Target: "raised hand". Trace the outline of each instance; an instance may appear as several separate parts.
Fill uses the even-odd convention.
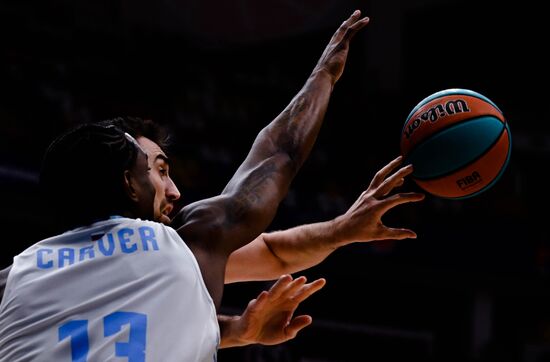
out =
[[[333,79],[333,84],[337,82],[343,72],[348,53],[350,41],[357,32],[366,25],[367,25],[370,19],[368,17],[360,18],[361,14],[360,10],[356,10],[348,19],[343,22],[332,37],[320,58],[314,70],[314,71],[321,71],[325,70]]]

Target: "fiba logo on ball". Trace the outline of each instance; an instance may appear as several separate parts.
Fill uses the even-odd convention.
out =
[[[511,134],[508,124],[501,111],[494,102],[477,92],[465,89],[454,88],[437,92],[427,97],[415,106],[405,121],[401,135],[400,147],[406,163],[413,163],[414,170],[411,176],[418,186],[432,195],[451,199],[461,199],[475,196],[493,186],[504,172],[509,161],[511,148]]]
[[[459,179],[456,181],[458,186],[463,190],[465,190],[470,187],[482,181],[480,174],[476,171],[474,171],[471,175],[464,178]]]

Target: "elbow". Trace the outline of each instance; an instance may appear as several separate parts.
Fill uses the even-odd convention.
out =
[[[284,140],[281,141],[280,145],[279,152],[285,159],[288,169],[295,175],[305,160],[305,155],[302,149],[300,148],[298,143],[291,137],[287,135]]]
[[[299,170],[303,162],[299,154],[296,150],[291,149],[289,150],[286,149],[282,150],[274,156],[276,158],[276,162],[279,166],[279,168],[285,172],[289,176],[291,180],[295,177]]]
[[[299,169],[304,162],[306,157],[304,151],[295,137],[291,136],[296,132],[291,130],[283,132],[274,132],[274,129],[267,128],[262,131],[260,136],[264,143],[270,151],[271,155],[285,165],[287,169],[291,171],[292,174],[296,174]]]
[[[264,233],[260,236],[270,256],[269,259],[269,263],[271,271],[270,279],[271,278],[275,279],[284,274],[289,274],[295,272],[295,271],[291,264],[284,258],[279,255],[276,250],[273,246],[270,239],[270,233]]]

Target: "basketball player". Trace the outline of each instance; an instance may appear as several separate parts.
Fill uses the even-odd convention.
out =
[[[368,22],[356,11],[336,32],[305,86],[285,111],[260,133],[248,156],[220,196],[187,205],[174,219],[177,229],[150,220],[167,222],[176,193],[164,170],[168,164],[161,154],[144,150],[145,139],[138,140],[114,126],[84,125],[65,134],[52,144],[45,158],[41,179],[54,208],[62,217],[69,231],[37,243],[16,257],[8,276],[5,292],[0,309],[0,360],[105,360],[123,356],[132,361],[156,360],[215,361],[220,339],[215,310],[220,304],[227,261],[230,254],[258,236],[269,224],[292,179],[307,156],[319,130],[331,90],[343,71],[349,39]],[[410,170],[404,168],[385,180],[378,177],[373,193],[361,198],[380,203],[380,213],[400,203],[420,200],[418,195],[397,195],[383,199]],[[299,290],[305,282],[282,277],[280,283]],[[349,220],[356,219],[366,206],[352,207]],[[321,280],[312,289],[323,285]]]

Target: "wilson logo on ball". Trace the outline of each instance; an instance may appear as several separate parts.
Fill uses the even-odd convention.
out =
[[[467,102],[463,99],[458,99],[454,100],[450,100],[443,104],[438,104],[432,107],[418,117],[413,120],[404,131],[404,135],[408,139],[419,126],[426,121],[435,122],[439,119],[448,115],[452,115],[458,113],[470,112]]]

